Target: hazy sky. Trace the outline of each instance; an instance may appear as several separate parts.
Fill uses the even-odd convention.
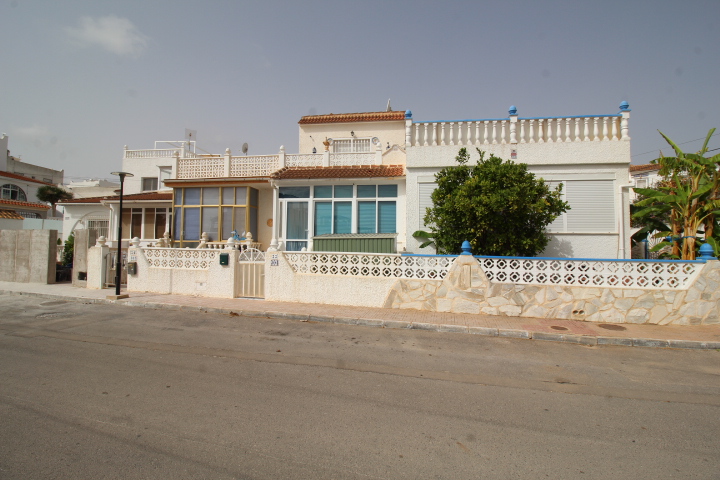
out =
[[[520,117],[604,114],[617,113],[621,100],[630,102],[633,163],[648,163],[665,144],[656,130],[662,130],[678,143],[703,138],[711,127],[720,127],[720,1],[583,1],[383,1],[345,0],[247,1],[117,0],[67,1],[0,0],[0,131],[9,134],[11,154],[31,163],[66,170],[66,180],[94,177],[106,178],[121,165],[123,144],[132,149],[152,148],[155,140],[182,140],[186,128],[197,130],[198,147],[213,153],[238,152],[247,141],[250,154],[274,154],[284,144],[289,154],[297,151],[298,121],[302,115],[384,110],[389,97],[394,110],[412,109],[414,120],[506,117],[509,105],[517,105]],[[698,150],[700,140],[683,145],[689,152]],[[720,147],[720,133],[711,141],[711,148]]]

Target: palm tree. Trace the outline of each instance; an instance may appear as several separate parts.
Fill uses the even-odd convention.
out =
[[[50,203],[52,207],[52,216],[56,217],[55,204],[61,201],[73,199],[73,194],[55,185],[45,185],[38,188],[36,196],[41,201]]]

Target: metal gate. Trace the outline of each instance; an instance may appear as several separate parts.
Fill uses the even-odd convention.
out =
[[[264,298],[265,266],[265,253],[255,248],[248,248],[240,253],[235,269],[235,274],[234,297]]]
[[[115,287],[116,274],[117,249],[110,251],[105,257],[105,287]],[[127,282],[127,271],[126,266],[128,249],[122,249],[121,268],[121,286],[126,286]]]

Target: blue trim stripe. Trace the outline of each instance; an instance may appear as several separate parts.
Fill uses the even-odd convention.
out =
[[[590,261],[613,262],[625,262],[648,263],[696,263],[694,264],[707,263],[703,260],[664,260],[642,259],[613,259],[591,258],[573,258],[551,257],[523,257],[501,256],[473,256],[479,259],[485,258],[494,259],[501,259],[536,260],[561,261]]]
[[[491,121],[510,121],[509,117],[505,118],[496,118],[474,119],[448,120],[432,120],[428,121],[422,120],[413,120],[413,124],[430,123],[449,123],[468,122]],[[617,114],[585,115],[569,116],[541,117],[518,117],[518,120],[535,120],[576,118],[615,117],[619,117],[623,116],[619,113]]]

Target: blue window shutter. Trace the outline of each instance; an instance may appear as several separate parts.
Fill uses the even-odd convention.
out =
[[[376,205],[375,201],[360,201],[358,204],[358,233],[376,233]]]
[[[378,233],[397,233],[396,220],[396,202],[392,201],[378,201]]]
[[[320,235],[332,233],[332,202],[315,202],[314,235]]]

